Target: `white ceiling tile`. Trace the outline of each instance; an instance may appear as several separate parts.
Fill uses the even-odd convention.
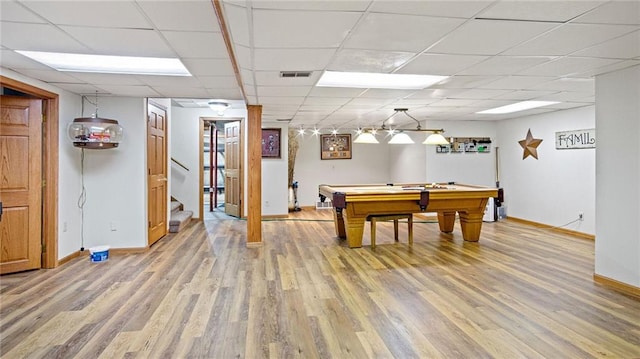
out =
[[[407,97],[407,99],[441,99],[453,96],[454,95],[465,90],[466,89],[424,89],[419,91],[418,91]]]
[[[407,108],[414,109],[418,107],[424,106],[439,101],[439,99],[431,98],[404,98],[395,101],[389,105],[399,108]]]
[[[447,76],[457,74],[461,71],[471,66],[489,58],[488,56],[465,55],[449,55],[425,53],[418,56],[400,69],[396,73],[417,74],[444,75]]]
[[[61,28],[79,41],[99,54],[129,56],[158,57],[176,57],[174,51],[170,49],[160,35],[156,32],[152,30],[142,29],[114,29],[68,26],[62,26]]]
[[[228,88],[217,88],[213,89],[207,89],[208,97],[213,98],[218,98],[232,100],[243,100],[243,97],[239,89],[239,88],[234,89]],[[257,100],[249,103],[252,104],[257,104]]]
[[[288,97],[307,96],[310,90],[310,86],[258,86],[257,90],[259,97],[268,96],[286,96]]]
[[[369,5],[370,0],[356,0],[326,1],[304,0],[290,1],[292,0],[269,1],[271,0],[261,0],[259,1],[253,1],[251,5],[255,9],[293,10],[311,10],[334,11],[365,11]]]
[[[457,74],[466,75],[507,75],[520,72],[529,68],[552,60],[555,57],[533,56],[494,56],[494,57],[475,65]]]
[[[103,87],[97,87],[93,85],[88,84],[68,83],[57,83],[49,83],[52,85],[72,93],[81,94],[91,94],[95,95],[97,91],[102,94],[107,94],[118,93],[116,92],[112,92],[102,88]]]
[[[529,100],[542,96],[551,95],[557,93],[557,91],[544,91],[540,90],[536,91],[530,90],[521,90],[519,91],[514,91],[498,96],[497,96],[492,99],[501,100],[516,100],[520,101]]]
[[[567,55],[577,51],[617,37],[638,29],[634,26],[620,25],[573,24],[565,24],[554,29],[532,40],[505,51],[504,55],[543,55],[548,56]]]
[[[603,1],[556,1],[500,1],[480,13],[478,17],[483,18],[517,20],[561,22],[566,22],[590,10],[605,2]]]
[[[580,17],[574,20],[574,22],[581,23],[592,23],[615,24],[631,24],[640,25],[640,2],[631,0],[633,1],[610,1]]]
[[[169,42],[171,47],[176,51],[179,57],[198,58],[228,58],[228,54],[224,40],[220,33],[206,32],[186,32],[164,31],[161,33]]]
[[[260,104],[267,105],[300,105],[304,102],[305,98],[301,96],[299,97],[276,97],[262,96],[258,98],[260,99]]]
[[[314,86],[308,96],[323,97],[357,97],[367,89],[353,88],[347,88],[325,87],[316,87]]]
[[[479,88],[496,89],[511,89],[515,90],[524,89],[547,82],[551,81],[555,79],[555,77],[549,76],[518,76],[514,75],[512,76],[507,76],[501,77],[496,80],[486,84],[479,86]]]
[[[238,84],[235,76],[199,76],[198,79],[203,86],[207,88],[238,88]]]
[[[368,11],[377,12],[399,14],[420,15],[465,18],[471,18],[494,1],[431,1],[397,0],[395,1],[374,1]]]
[[[23,1],[22,4],[36,12],[51,22],[58,25],[88,26],[106,28],[125,28],[150,29],[151,25],[141,13],[133,1]]]
[[[345,105],[352,108],[354,107],[363,106],[373,106],[378,107],[378,108],[383,106],[394,101],[394,99],[387,99],[369,98],[365,98],[359,97],[361,98],[355,98],[347,104]]]
[[[477,99],[494,98],[498,96],[508,93],[513,91],[511,90],[484,89],[471,89],[459,93],[454,96],[455,98],[466,99]]]
[[[475,99],[455,99],[451,98],[451,99],[448,98],[446,99],[439,100],[429,105],[429,107],[453,107],[468,106],[478,101]]]
[[[635,60],[629,60],[617,62],[612,64],[601,67],[596,68],[585,72],[581,72],[573,75],[573,77],[589,78],[593,77],[597,75],[619,70],[629,67],[640,65],[640,59]]]
[[[308,71],[321,70],[325,68],[335,53],[335,48],[327,49],[254,49],[254,64],[253,69],[261,71]]]
[[[146,76],[142,75],[137,75],[136,77],[145,84],[153,87],[160,86],[192,87],[202,87],[202,86],[197,78],[190,76],[158,76],[150,75]]]
[[[249,47],[251,44],[251,38],[250,31],[251,27],[248,22],[248,16],[247,8],[228,4],[224,4],[224,12],[231,39],[235,46],[242,46]]]
[[[233,68],[229,59],[195,59],[190,58],[186,59],[182,59],[182,62],[192,75],[197,76],[234,76],[235,74]]]
[[[347,98],[325,97],[307,97],[303,105],[306,106],[315,106],[317,105],[338,107],[342,106],[351,100],[351,98]]]
[[[19,22],[38,23],[46,23],[46,20],[24,7],[23,5],[16,2],[10,1],[0,1],[0,20],[5,21]]]
[[[104,85],[100,87],[112,94],[118,94],[118,96],[141,97],[159,97],[161,94],[157,92],[153,89],[147,86],[137,86],[115,85]]]
[[[216,32],[220,32],[212,2],[208,1],[138,1],[137,3],[142,9],[156,27],[160,30],[197,31]]]
[[[413,94],[417,90],[408,90],[386,89],[367,89],[367,91],[363,93],[358,97],[363,98],[390,98],[392,99],[397,98],[401,98]]]
[[[536,100],[565,102],[566,101],[581,101],[590,97],[593,96],[593,92],[578,92],[566,91],[564,92],[558,92],[553,94],[543,95],[535,98]]]
[[[433,47],[429,49],[429,53],[477,54],[480,55],[497,55],[518,44],[551,29],[558,25],[547,23],[512,21],[472,20],[454,31]]]
[[[566,78],[562,78],[541,84],[536,86],[530,87],[535,90],[545,90],[568,91],[587,92],[592,93],[595,89],[595,83],[594,79],[582,79]]]
[[[210,94],[206,89],[202,88],[187,87],[171,86],[153,86],[153,89],[159,93],[162,97],[173,98],[201,98],[208,97]]]
[[[254,26],[253,31],[254,47],[259,48],[330,48],[339,46],[360,17],[359,13],[343,12],[315,12],[287,11],[253,10],[253,16]]]
[[[386,51],[365,50],[353,49],[343,49],[338,51],[335,57],[327,69],[335,71],[369,72],[380,73],[390,73],[417,54],[412,52]]]
[[[130,75],[114,74],[88,73],[72,72],[65,72],[68,74],[84,82],[89,83],[100,85],[123,85],[127,86],[134,85],[143,85],[143,83],[135,76]]]
[[[573,74],[587,71],[604,66],[619,62],[618,60],[580,57],[564,57],[526,70],[519,73],[520,75],[541,76],[553,76],[566,77]]]
[[[44,70],[40,70],[22,69],[17,71],[21,72],[20,73],[33,78],[37,78],[44,82],[75,83],[80,83],[80,81],[69,74],[64,72],[60,72],[52,69]]]
[[[87,47],[84,46],[67,34],[52,25],[38,24],[16,23],[2,21],[0,25],[1,40],[4,47],[16,50],[46,51],[55,52],[70,52],[81,53],[89,51]],[[45,34],[48,36],[41,36]]]
[[[640,30],[639,30],[604,43],[599,44],[574,53],[571,56],[587,56],[609,58],[627,59],[640,56]]]
[[[431,89],[440,88],[456,88],[460,89],[465,88],[471,88],[478,87],[495,80],[495,78],[488,76],[475,76],[462,75],[458,76],[452,76],[430,87]]]
[[[253,59],[252,53],[250,48],[242,46],[235,46],[234,50],[234,54],[236,59],[236,62],[242,73],[244,71],[251,72],[251,69],[253,69],[253,63],[252,59]]]
[[[45,70],[51,70],[51,68],[27,57],[19,54],[11,50],[6,50],[4,49],[0,51],[0,60],[1,66],[6,68],[13,69],[22,69]]]
[[[369,13],[345,42],[343,47],[348,48],[376,50],[419,52],[424,50],[453,29],[462,24],[463,19],[442,18],[408,15],[401,15],[374,13]],[[413,35],[420,34],[420,36]]]

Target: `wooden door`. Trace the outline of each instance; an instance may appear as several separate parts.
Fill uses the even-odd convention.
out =
[[[168,203],[167,198],[168,194],[167,181],[167,158],[166,133],[167,113],[165,109],[151,102],[148,102],[147,151],[148,177],[148,219],[149,223],[148,236],[148,245],[151,245],[167,234],[167,209]]]
[[[241,188],[240,184],[241,168],[241,123],[237,121],[225,123],[224,130],[225,128],[225,213],[235,217],[241,217],[241,205],[240,194]]]
[[[0,199],[2,210],[0,221],[0,274],[9,273],[40,268],[42,251],[41,238],[42,176],[41,160],[42,152],[42,101],[20,97],[0,96]]]

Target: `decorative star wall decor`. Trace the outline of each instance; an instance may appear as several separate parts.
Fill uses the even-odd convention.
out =
[[[537,148],[543,140],[541,139],[534,139],[529,128],[526,138],[524,140],[518,141],[520,145],[524,150],[523,155],[523,160],[530,156],[530,155],[536,159],[538,159]]]

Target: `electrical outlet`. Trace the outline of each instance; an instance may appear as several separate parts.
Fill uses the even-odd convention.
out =
[[[584,219],[584,217],[583,212],[579,212],[578,216],[580,221],[583,221]]]

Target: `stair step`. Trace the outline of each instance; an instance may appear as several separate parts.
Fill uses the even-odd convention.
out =
[[[192,211],[187,210],[185,211],[181,211],[173,212],[170,218],[169,227],[169,232],[173,233],[177,233],[189,223],[193,215]]]
[[[171,213],[175,213],[182,210],[183,208],[183,204],[178,201],[171,201]]]

